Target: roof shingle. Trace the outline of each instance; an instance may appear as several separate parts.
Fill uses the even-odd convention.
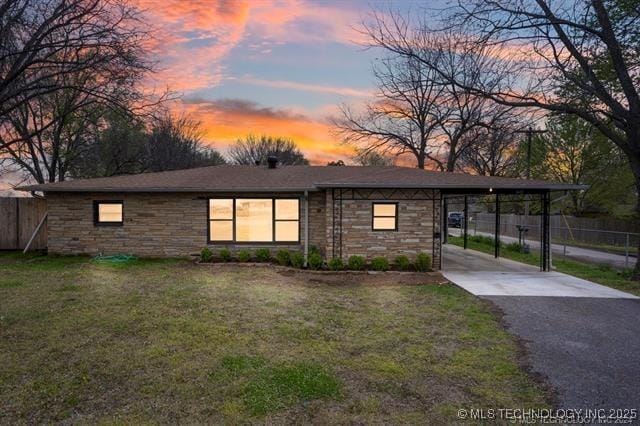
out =
[[[275,169],[259,166],[239,166],[223,165],[182,170],[88,179],[80,179],[54,183],[24,186],[17,189],[28,191],[61,192],[271,192],[285,191],[289,192],[312,191],[324,188],[410,188],[463,190],[472,189],[538,190],[542,189],[557,190],[569,190],[584,189],[584,186],[550,182],[546,181],[472,175],[461,173],[450,173],[429,171],[413,168],[386,166],[282,166]]]

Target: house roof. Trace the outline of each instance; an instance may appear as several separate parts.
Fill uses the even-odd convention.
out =
[[[223,165],[182,170],[88,179],[80,179],[53,183],[24,186],[17,189],[28,191],[59,192],[264,192],[285,191],[290,192],[313,191],[325,188],[398,188],[464,190],[485,190],[489,189],[515,191],[555,190],[573,190],[587,188],[584,186],[550,182],[546,181],[472,175],[461,173],[451,173],[428,171],[414,168],[387,166],[280,166],[274,169],[261,166],[241,166]]]

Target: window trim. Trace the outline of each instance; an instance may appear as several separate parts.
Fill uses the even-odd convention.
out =
[[[374,232],[398,232],[398,227],[399,219],[398,221],[399,209],[399,202],[377,202],[373,201],[371,207],[371,230]],[[375,215],[375,205],[395,205],[395,216]],[[394,229],[376,229],[374,225],[375,225],[375,218],[394,218]]]
[[[125,217],[124,204],[124,200],[93,200],[94,220],[94,226],[123,226]],[[121,205],[122,212],[120,221],[99,221],[99,206],[102,204],[117,204]]]
[[[214,245],[221,245],[228,244],[253,246],[276,245],[297,245],[301,244],[302,217],[302,206],[301,197],[297,196],[276,196],[266,197],[257,195],[255,196],[224,196],[208,197],[206,202],[207,216],[207,244]],[[236,232],[236,199],[250,199],[271,200],[272,206],[272,237],[271,241],[237,241]],[[229,219],[211,219],[210,208],[210,200],[216,199],[231,199],[233,202],[233,208],[231,221],[232,223],[232,240],[211,240],[211,222],[216,221],[229,221]],[[282,219],[276,220],[276,200],[298,200],[298,220],[288,219]],[[276,222],[298,222],[298,239],[294,241],[276,241]]]

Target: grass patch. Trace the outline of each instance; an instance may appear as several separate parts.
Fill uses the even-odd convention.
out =
[[[554,257],[553,262],[554,268],[558,271],[591,281],[613,288],[640,296],[640,281],[631,280],[631,270],[618,270],[608,265],[600,264],[587,263],[569,259],[565,259]],[[501,257],[536,266],[540,265],[540,257],[537,252],[523,253],[514,246],[501,244]],[[489,254],[494,254],[493,239],[485,236],[476,236],[468,238],[468,248]],[[449,236],[447,241],[451,244],[463,247],[463,237]]]
[[[177,260],[138,260],[125,264],[102,264],[83,257],[28,256],[0,253],[0,415],[0,423],[296,423],[455,423],[456,408],[517,406],[522,407],[545,407],[549,404],[543,388],[519,367],[518,346],[485,303],[452,285],[398,285],[393,282],[374,286],[352,285],[327,286],[305,281],[299,276],[284,276],[269,268],[228,268],[216,272]]]
[[[222,360],[221,364],[224,370],[225,370],[233,376],[237,377],[246,372],[264,366],[266,362],[262,357],[257,357],[242,355],[237,356],[225,356]]]
[[[261,416],[268,413],[277,411],[300,402],[323,398],[338,398],[340,385],[338,380],[317,363],[305,362],[303,363],[290,363],[264,369],[260,371],[256,378],[250,381],[244,392],[244,401],[249,412],[254,415]]]

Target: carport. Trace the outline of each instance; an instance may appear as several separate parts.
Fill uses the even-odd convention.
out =
[[[486,187],[446,188],[441,189],[441,217],[442,243],[447,244],[449,232],[448,225],[448,218],[451,204],[456,203],[463,206],[463,220],[461,232],[463,239],[463,249],[468,249],[469,225],[469,210],[470,200],[492,206],[495,213],[495,225],[493,238],[494,244],[494,251],[493,255],[495,259],[500,258],[500,236],[501,228],[500,217],[504,207],[514,203],[519,203],[525,205],[525,214],[529,213],[532,206],[539,206],[539,215],[541,216],[539,233],[540,249],[540,271],[546,272],[550,270],[551,263],[549,218],[551,213],[551,199],[552,193],[561,194],[569,191],[582,190],[588,187],[583,185],[562,184],[533,180],[522,180],[517,187],[510,185]],[[444,256],[445,251],[441,257],[441,269]]]

